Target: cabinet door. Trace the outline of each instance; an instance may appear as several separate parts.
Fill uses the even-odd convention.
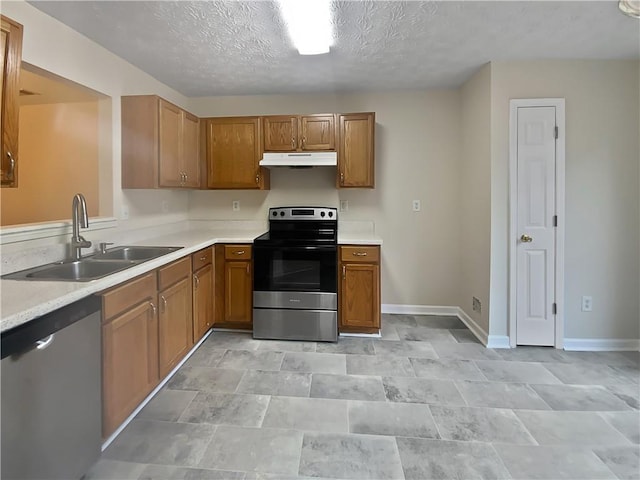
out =
[[[250,327],[252,323],[252,286],[251,265],[251,261],[225,261],[225,278],[224,321],[230,323],[238,324],[243,327]]]
[[[335,119],[334,115],[310,115],[301,117],[301,146],[302,150],[316,151],[321,150],[335,150]]]
[[[18,187],[18,140],[19,118],[19,77],[21,61],[23,26],[6,17],[0,15],[1,23],[1,31],[2,71],[0,77],[0,117],[2,144],[2,149],[0,161],[0,184],[4,187]]]
[[[199,150],[199,119],[196,117],[186,112],[183,112],[182,133],[182,170],[185,174],[184,185],[186,187],[196,188],[200,187],[200,173]]]
[[[298,116],[267,116],[262,118],[263,122],[264,138],[264,151],[295,151],[299,148],[298,129]]]
[[[341,264],[341,275],[340,326],[376,330],[380,328],[380,281],[379,266],[375,264]]]
[[[213,269],[211,263],[194,273],[193,296],[193,317],[194,343],[198,341],[213,326]]]
[[[127,417],[156,385],[158,381],[158,324],[155,305],[150,301],[146,301],[118,316],[103,326],[103,437],[110,435]]]
[[[239,117],[237,118],[219,118],[207,120],[208,124],[207,133],[207,164],[208,176],[207,187],[212,188],[232,188],[253,189],[262,187],[262,176],[259,164],[261,157],[259,117]]]
[[[338,178],[338,187],[374,187],[374,133],[375,117],[373,113],[355,114],[340,115],[339,120]]]
[[[177,107],[160,99],[159,102],[159,187],[179,187],[183,184],[181,165],[181,147],[182,111]]]
[[[159,365],[161,378],[166,376],[185,355],[193,344],[192,321],[192,295],[190,278],[185,278],[159,293]]]

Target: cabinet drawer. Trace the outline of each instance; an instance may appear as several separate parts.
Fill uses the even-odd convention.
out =
[[[201,250],[193,254],[192,255],[192,264],[193,272],[207,265],[212,263],[212,248],[210,247]]]
[[[162,290],[184,278],[191,276],[191,262],[189,257],[186,257],[167,266],[163,267],[158,270],[158,290]]]
[[[378,263],[380,259],[380,248],[377,246],[361,246],[354,245],[350,246],[340,246],[340,260],[343,262],[347,262],[351,263],[355,262]]]
[[[149,273],[106,291],[102,293],[104,321],[106,321],[118,314],[125,311],[147,299],[154,298],[157,290],[156,285],[156,272],[149,272]]]
[[[252,254],[251,245],[225,245],[225,260],[251,260]]]

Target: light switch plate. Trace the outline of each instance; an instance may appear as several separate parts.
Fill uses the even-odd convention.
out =
[[[418,212],[421,211],[421,201],[419,200],[413,200],[412,203],[412,208],[414,212]]]
[[[240,202],[239,200],[235,200],[233,201],[232,202],[232,210],[235,211],[240,211]]]
[[[340,203],[340,212],[344,212],[348,211],[349,206],[348,205],[348,201],[346,200],[341,200]]]

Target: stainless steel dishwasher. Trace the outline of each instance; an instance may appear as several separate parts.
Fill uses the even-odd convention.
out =
[[[91,296],[3,333],[0,337],[2,359],[0,364],[1,388],[0,420],[1,438],[1,479],[80,479],[100,456],[101,440],[101,309],[100,298]]]

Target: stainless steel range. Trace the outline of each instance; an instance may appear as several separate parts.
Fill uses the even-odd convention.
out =
[[[338,332],[337,321],[337,209],[324,207],[282,207],[269,209],[269,231],[255,240],[254,247],[253,338],[322,341],[337,341]]]

